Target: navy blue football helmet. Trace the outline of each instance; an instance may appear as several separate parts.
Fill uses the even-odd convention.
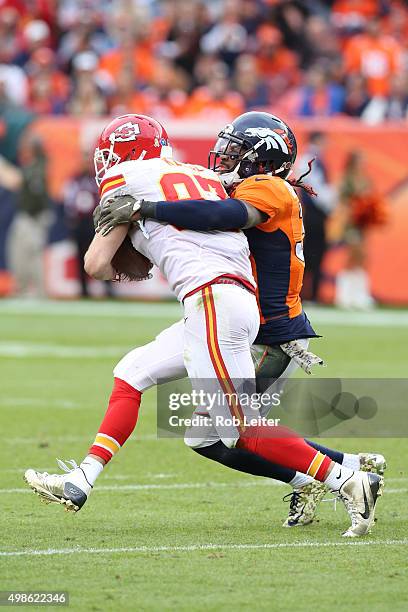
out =
[[[279,118],[266,112],[253,111],[242,114],[224,128],[219,134],[214,149],[209,152],[208,166],[219,174],[224,186],[230,187],[255,174],[271,174],[276,175],[284,179],[288,176],[295,161],[297,153],[297,144],[294,134],[287,124]]]

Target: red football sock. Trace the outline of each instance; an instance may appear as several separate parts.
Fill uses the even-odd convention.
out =
[[[110,460],[127,440],[133,431],[137,422],[142,393],[134,388],[124,381],[118,378],[114,378],[114,386],[110,398],[108,408],[89,453],[97,456],[109,463]]]
[[[247,427],[244,435],[238,441],[237,446],[260,456],[269,461],[300,472],[307,474],[320,481],[323,481],[331,464],[331,459],[310,446],[306,441],[288,428],[281,426],[270,427],[270,426]]]

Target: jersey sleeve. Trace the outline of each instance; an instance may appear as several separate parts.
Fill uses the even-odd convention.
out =
[[[125,161],[111,167],[106,173],[100,186],[100,198],[102,203],[109,198],[122,195],[130,195],[138,199],[143,198],[155,201],[162,199],[163,195],[159,185],[159,181],[161,174],[161,158],[155,158],[150,160],[137,160]]]
[[[269,227],[271,221],[278,218],[281,212],[285,209],[287,202],[287,190],[285,191],[285,186],[280,184],[281,180],[276,177],[260,175],[250,177],[239,184],[234,193],[234,198],[243,200],[268,215]]]
[[[126,172],[121,168],[122,164],[119,164],[110,168],[106,173],[99,187],[99,194],[101,202],[102,202],[111,197],[118,195],[126,194],[126,187],[127,183],[126,176]]]

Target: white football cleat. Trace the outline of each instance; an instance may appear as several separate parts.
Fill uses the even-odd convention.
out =
[[[382,476],[384,472],[387,467],[386,459],[383,455],[376,453],[359,453],[360,465],[360,470],[373,473],[378,474]]]
[[[340,499],[344,504],[351,519],[351,525],[342,535],[345,537],[359,537],[368,533],[373,525],[376,505],[378,499],[382,494],[384,478],[377,474],[362,472],[355,472],[341,487],[338,494]]]
[[[25,482],[47,503],[57,503],[65,505],[67,511],[76,512],[80,510],[87,500],[92,489],[92,487],[88,482],[82,469],[72,460],[66,462],[70,464],[71,468],[66,465],[63,461],[57,460],[59,467],[64,470],[67,474],[49,474],[46,472],[38,472],[32,469],[28,469],[25,473],[24,478]]]
[[[290,506],[288,516],[282,527],[289,527],[304,526],[313,522],[318,506],[328,491],[328,488],[321,482],[315,481],[302,487],[293,489],[293,492],[286,495],[283,499],[285,502],[290,496]]]

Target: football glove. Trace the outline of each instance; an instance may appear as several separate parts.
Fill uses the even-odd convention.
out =
[[[288,342],[280,345],[280,348],[291,358],[308,374],[312,374],[312,370],[313,366],[317,365],[325,367],[326,365],[324,361],[318,356],[304,348],[295,340]]]
[[[108,234],[118,225],[132,223],[133,217],[140,209],[141,204],[143,200],[136,200],[132,195],[120,195],[105,202],[96,208],[100,208],[98,223],[96,228],[96,232],[100,233],[104,236]],[[95,209],[94,216],[94,224],[95,222],[95,214],[97,209]]]

